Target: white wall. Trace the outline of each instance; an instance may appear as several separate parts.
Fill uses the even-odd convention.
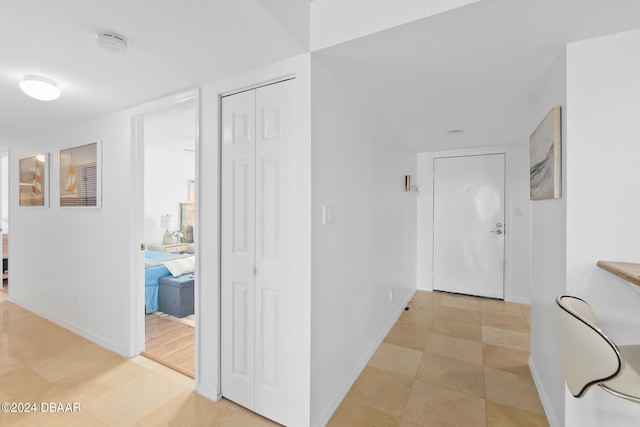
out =
[[[519,145],[471,150],[423,153],[418,154],[418,183],[421,191],[418,198],[417,231],[418,238],[417,261],[417,289],[433,290],[432,274],[433,270],[433,159],[438,157],[501,153],[506,154],[506,190],[505,213],[506,236],[505,245],[505,300],[520,303],[529,303],[529,287],[530,225],[529,210],[528,145],[521,143]]]
[[[134,178],[131,172],[131,113],[124,111],[86,122],[13,145],[10,152],[11,266],[10,300],[15,302],[112,350],[124,355],[132,353],[131,325],[133,321],[129,308],[130,290],[135,277],[134,260],[135,244],[132,231],[133,217]],[[103,208],[59,208],[59,149],[90,143],[102,139]],[[18,207],[18,160],[40,152],[50,152],[49,185],[50,208]]]
[[[564,426],[564,384],[557,349],[553,311],[556,297],[565,292],[566,266],[566,204],[571,195],[566,192],[567,174],[566,88],[566,55],[562,51],[547,75],[547,79],[541,83],[538,99],[534,100],[529,119],[529,126],[531,134],[553,106],[562,106],[563,176],[563,190],[561,199],[530,202],[531,222],[531,277],[530,282],[531,314],[531,354],[529,364],[548,418],[551,426]]]
[[[295,321],[298,355],[290,360],[291,369],[296,372],[298,382],[292,398],[305,416],[294,424],[302,426],[309,424],[310,400],[310,338],[311,308],[310,304],[311,268],[311,205],[310,70],[309,55],[304,55],[288,60],[203,86],[201,93],[199,170],[198,183],[199,203],[197,207],[197,220],[199,225],[201,240],[198,244],[200,255],[200,292],[196,302],[200,315],[197,330],[199,347],[198,351],[196,387],[201,394],[214,399],[220,395],[219,349],[220,335],[219,293],[220,289],[219,278],[219,143],[220,95],[290,76],[295,76],[294,88],[295,108],[295,137],[298,142],[295,156],[297,160],[297,204],[293,209],[296,222],[288,225],[294,228],[299,239],[296,280],[299,284],[296,297],[299,316]]]
[[[603,328],[612,339],[620,344],[639,343],[640,324],[640,290],[596,267],[596,262],[601,259],[619,261],[638,262],[640,254],[640,169],[637,164],[640,157],[640,86],[638,78],[640,74],[640,29],[629,32],[568,45],[567,55],[568,169],[567,194],[567,292],[584,298],[594,307]],[[566,426],[636,426],[640,417],[640,406],[609,395],[594,386],[583,400],[574,399],[567,392],[566,411]]]
[[[144,154],[145,160],[144,180],[145,184],[145,226],[144,241],[148,244],[161,243],[165,230],[160,227],[160,217],[167,214],[172,215],[172,227],[168,231],[173,232],[179,230],[181,214],[180,203],[188,202],[188,180],[195,180],[195,152],[185,151],[180,147],[176,149],[170,149],[150,146],[146,146]]]
[[[148,106],[142,106],[85,122],[18,144],[11,149],[10,158],[11,182],[18,183],[18,159],[42,152],[51,152],[50,183],[51,208],[18,208],[18,186],[13,184],[10,190],[10,203],[12,219],[10,300],[123,355],[135,355],[136,342],[134,320],[136,314],[134,285],[139,278],[139,254],[136,230],[136,148],[132,144],[132,118],[148,113]],[[204,86],[201,92],[199,165],[196,220],[200,228],[198,284],[196,343],[196,390],[209,398],[216,399],[220,396],[219,369],[219,187],[219,94],[295,75],[295,92],[298,153],[296,224],[291,224],[300,238],[296,276],[300,285],[297,297],[300,316],[296,320],[299,353],[290,365],[298,375],[299,383],[295,393],[295,403],[305,416],[297,425],[308,425],[310,409],[310,331],[311,235],[310,70],[309,55],[298,57]],[[103,205],[101,209],[61,208],[56,201],[59,197],[58,149],[91,142],[102,139],[103,181]]]
[[[313,239],[312,252],[312,408],[312,425],[323,425],[329,418],[415,290],[416,218],[416,193],[404,191],[404,175],[416,176],[416,156],[391,134],[379,125],[376,120],[323,65],[318,58],[312,61],[312,109],[313,113],[312,150]],[[322,205],[333,205],[335,223],[322,225]],[[393,291],[393,302],[388,296]]]

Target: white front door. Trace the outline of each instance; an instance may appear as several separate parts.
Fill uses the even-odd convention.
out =
[[[440,158],[434,159],[434,195],[433,284],[435,290],[504,299],[504,295],[505,213],[505,154],[492,154],[486,155]]]
[[[291,368],[296,356],[296,312],[294,268],[296,237],[289,225],[295,221],[292,216],[295,193],[295,167],[291,118],[292,108],[292,80],[259,88],[223,98],[222,105],[223,138],[222,143],[222,247],[221,255],[222,331],[221,353],[222,365],[222,395],[254,411],[283,424],[290,424],[295,410],[295,373]]]

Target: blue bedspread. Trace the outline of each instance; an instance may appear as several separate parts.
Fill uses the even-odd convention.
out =
[[[159,278],[170,275],[169,270],[164,265],[160,264],[160,265],[148,267],[145,268],[145,304],[147,314],[157,311],[159,308],[158,300]],[[175,258],[175,254],[150,251],[145,251],[145,262],[168,258]]]

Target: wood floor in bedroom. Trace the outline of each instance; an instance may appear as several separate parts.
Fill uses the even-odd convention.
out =
[[[194,379],[194,327],[186,325],[175,320],[171,320],[166,316],[159,315],[154,312],[145,316],[145,351],[141,354]]]

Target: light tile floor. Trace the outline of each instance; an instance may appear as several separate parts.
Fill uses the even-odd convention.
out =
[[[329,426],[548,426],[527,366],[529,351],[529,311],[527,306],[463,296],[418,291],[413,300],[372,358],[330,421]],[[274,424],[227,400],[213,402],[193,392],[193,380],[141,356],[130,359],[123,358],[68,331],[8,301],[6,294],[0,293],[0,402],[36,403],[36,413],[0,413],[0,426],[268,426]],[[43,412],[42,403],[80,403],[80,413]]]
[[[334,427],[383,426],[414,427],[419,426],[451,426],[498,427],[549,426],[528,367],[529,345],[530,311],[528,306],[480,298],[435,292],[418,291],[409,305],[409,310],[404,312],[375,353],[327,425]]]
[[[123,358],[64,329],[10,302],[6,294],[0,292],[0,403],[8,402],[36,404],[37,412],[25,413],[0,412],[0,426],[80,426],[84,427],[101,426],[193,426],[258,427],[275,424],[227,400],[213,402],[195,393],[193,380],[151,360],[141,356],[130,359]],[[42,412],[53,403],[79,404],[80,412]]]

